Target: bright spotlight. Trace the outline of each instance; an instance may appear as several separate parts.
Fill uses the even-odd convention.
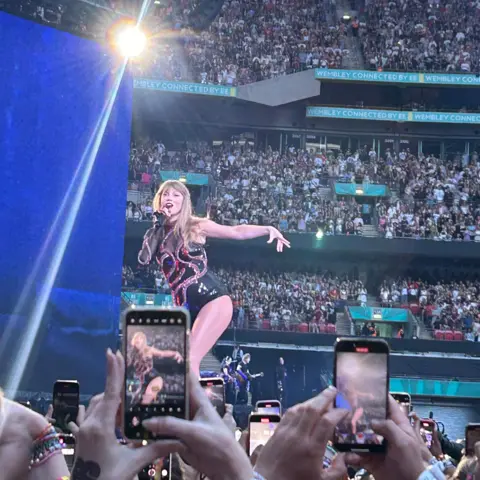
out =
[[[136,26],[127,26],[119,31],[117,34],[116,43],[119,52],[122,56],[130,58],[139,56],[142,53],[146,46],[147,40],[146,35]]]
[[[321,229],[319,229],[316,234],[316,240],[317,238],[319,240],[323,238],[324,234],[323,230]]]

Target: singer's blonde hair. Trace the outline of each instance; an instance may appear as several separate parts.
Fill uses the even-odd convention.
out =
[[[180,237],[187,246],[195,242],[198,242],[201,236],[198,228],[199,218],[194,216],[191,198],[189,190],[182,182],[175,180],[169,180],[162,183],[153,200],[152,205],[154,211],[160,211],[161,207],[161,199],[164,192],[169,189],[172,189],[180,193],[183,197],[182,206],[178,218],[175,223],[174,228],[175,234]]]

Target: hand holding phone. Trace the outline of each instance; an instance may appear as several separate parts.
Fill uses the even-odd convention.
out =
[[[408,417],[411,411],[412,404],[411,403],[411,397],[408,393],[402,392],[391,392],[391,394],[394,399],[400,407],[407,417]]]
[[[371,425],[372,420],[386,420],[388,412],[389,360],[389,346],[384,340],[362,339],[338,339],[335,346],[334,385],[337,389],[337,395],[335,401],[335,407],[349,410],[349,414],[336,428],[334,438],[334,446],[337,451],[373,452],[384,452],[386,448],[385,440],[382,436],[375,433]]]
[[[67,426],[70,421],[76,421],[78,415],[79,405],[80,387],[78,381],[74,380],[57,380],[54,385],[53,394],[53,418],[57,427],[63,430],[67,430]]]
[[[420,433],[425,443],[429,449],[431,448],[432,444],[433,437],[435,430],[435,421],[431,419],[420,419]]]
[[[147,440],[154,438],[142,425],[143,420],[158,416],[174,416],[180,418],[188,418],[188,402],[186,377],[188,370],[188,352],[189,312],[181,308],[136,308],[127,310],[125,314],[123,331],[125,367],[125,395],[122,403],[123,415],[123,429],[126,439]]]
[[[466,441],[466,445],[465,449],[467,456],[471,456],[475,455],[475,444],[480,441],[480,424],[476,423],[469,423],[466,428],[465,437]]]

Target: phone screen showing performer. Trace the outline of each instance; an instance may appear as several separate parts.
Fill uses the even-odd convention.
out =
[[[259,414],[255,413],[250,415],[249,422],[249,455],[252,455],[258,446],[265,445],[272,436],[281,419],[279,415],[271,414]]]
[[[432,444],[433,436],[435,429],[435,424],[434,420],[428,419],[420,419],[420,433],[424,441],[428,448],[431,448]]]
[[[127,311],[125,315],[123,335],[125,358],[125,393],[123,409],[124,433],[126,438],[148,440],[152,435],[142,427],[142,421],[148,418],[158,416],[173,416],[184,418],[188,415],[187,374],[189,313],[184,309],[176,308],[155,308],[149,309],[135,308]]]
[[[258,401],[256,404],[255,411],[256,413],[265,414],[274,414],[281,415],[281,403],[277,400],[269,400],[265,401]]]
[[[389,362],[389,351],[388,344],[381,340],[351,339],[341,339],[336,342],[335,350],[334,383],[338,391],[335,401],[335,407],[348,410],[349,414],[337,427],[335,431],[335,449],[340,451],[379,452],[385,451],[386,445],[383,437],[375,433],[371,426],[372,420],[386,420],[388,410]]]
[[[222,378],[205,378],[201,379],[200,383],[205,392],[218,413],[222,418],[225,414],[225,387],[224,382]]]

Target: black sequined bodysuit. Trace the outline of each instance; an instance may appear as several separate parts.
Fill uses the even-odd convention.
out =
[[[200,244],[193,244],[189,249],[184,243],[174,232],[172,228],[165,227],[157,229],[154,227],[146,232],[142,248],[139,254],[139,263],[148,264],[155,256],[171,289],[172,298],[175,306],[182,306],[188,309],[193,323],[199,312],[207,303],[215,299],[228,294],[224,286],[215,275],[209,271],[207,257],[204,246]]]

